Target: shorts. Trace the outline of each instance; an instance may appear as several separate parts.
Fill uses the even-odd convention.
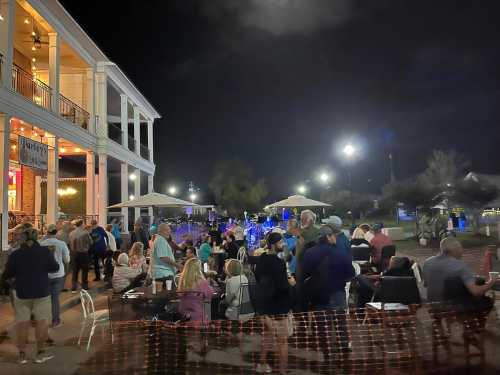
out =
[[[290,312],[286,317],[282,317],[281,319],[276,319],[276,317],[271,317],[266,315],[262,317],[265,326],[271,333],[272,331],[273,336],[282,338],[287,337],[291,337],[294,333],[294,321],[293,316]]]
[[[48,320],[52,319],[51,306],[51,297],[49,296],[41,298],[31,299],[20,299],[15,294],[14,298],[15,320],[18,322],[26,322],[31,321],[32,314],[36,321],[44,320]]]

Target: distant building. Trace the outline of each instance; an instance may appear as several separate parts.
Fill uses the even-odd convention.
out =
[[[1,0],[0,6],[0,157],[2,174],[0,178],[1,246],[7,248],[8,229],[25,217],[39,226],[55,222],[59,216],[59,207],[63,206],[75,215],[96,218],[103,224],[108,220],[108,206],[114,202],[107,202],[111,192],[124,201],[131,195],[137,196],[152,191],[155,166],[153,159],[153,122],[160,116],[119,67],[112,63],[60,4],[57,0]],[[80,175],[71,174],[62,181],[59,177],[60,164],[71,165],[72,161],[82,164]],[[115,174],[121,188],[110,189],[108,181]],[[121,211],[126,230],[129,217],[128,208]],[[134,52],[132,45],[124,45],[132,56]],[[133,217],[138,217],[141,210],[135,209]],[[141,180],[148,179],[141,192]],[[141,139],[141,130],[144,126],[146,136]],[[135,187],[129,193],[129,181]]]

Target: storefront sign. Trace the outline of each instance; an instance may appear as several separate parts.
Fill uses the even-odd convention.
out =
[[[48,170],[48,146],[39,142],[34,141],[28,138],[22,137],[24,136],[19,136],[19,163],[33,168],[44,170]]]

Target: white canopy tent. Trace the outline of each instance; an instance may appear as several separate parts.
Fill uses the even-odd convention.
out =
[[[294,195],[285,199],[271,204],[265,207],[266,209],[279,208],[284,208],[305,207],[328,207],[332,205],[307,198],[301,195]]]
[[[110,206],[108,208],[128,208],[165,207],[177,207],[198,206],[197,204],[187,201],[182,200],[177,198],[162,194],[153,192],[139,197],[134,199]]]

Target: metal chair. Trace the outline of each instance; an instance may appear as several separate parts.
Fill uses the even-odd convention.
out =
[[[97,326],[109,325],[111,330],[112,342],[114,341],[113,333],[111,327],[111,323],[110,318],[109,309],[102,309],[96,311],[93,300],[90,294],[85,290],[80,290],[80,301],[82,306],[83,316],[80,333],[78,341],[78,346],[80,346],[82,337],[85,330],[89,325],[91,328],[86,350],[89,351],[91,340]]]
[[[346,283],[345,291],[346,297],[346,311],[349,312],[349,305],[350,289],[351,283],[350,281]],[[355,277],[361,274],[361,268],[359,264],[353,261],[352,264],[353,267],[355,272]]]
[[[371,249],[372,248],[363,246],[364,247],[352,246],[351,248],[352,258],[353,256],[353,261],[369,261],[371,253]]]

